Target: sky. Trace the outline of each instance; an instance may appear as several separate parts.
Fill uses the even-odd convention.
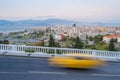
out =
[[[120,0],[0,0],[0,19],[8,19],[12,20],[25,19],[38,19],[55,18],[70,19],[74,20],[87,21],[93,21],[110,22],[119,22],[120,20],[120,9],[119,11],[120,5]]]

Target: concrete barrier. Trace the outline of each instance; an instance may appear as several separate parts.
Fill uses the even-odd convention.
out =
[[[0,55],[5,55],[18,56],[33,57],[45,57],[60,56],[64,56],[64,54],[69,54],[67,55],[72,54],[86,54],[91,55],[95,57],[100,59],[104,59],[108,61],[120,61],[120,52],[110,51],[93,50],[78,49],[68,48],[62,48],[50,47],[32,46],[18,45],[14,45],[0,44]],[[25,52],[26,49],[31,49],[35,51],[34,53],[29,52]]]

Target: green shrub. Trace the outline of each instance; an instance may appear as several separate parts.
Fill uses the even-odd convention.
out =
[[[119,51],[120,51],[120,48],[117,48],[114,50]]]
[[[55,50],[53,49],[51,49],[47,52],[50,54],[55,54]]]
[[[60,50],[56,50],[56,54],[61,54],[61,51]]]
[[[47,52],[50,54],[55,54],[55,50],[53,49],[51,49]],[[56,54],[61,54],[61,51],[60,50],[56,50]]]
[[[26,49],[25,52],[35,52],[35,50],[33,49]]]

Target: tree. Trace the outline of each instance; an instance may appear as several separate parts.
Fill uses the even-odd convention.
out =
[[[120,48],[119,47],[114,50],[119,51],[120,51]]]
[[[41,42],[41,46],[44,46],[45,44],[43,39]]]
[[[117,43],[117,39],[118,38],[114,39],[114,42]]]
[[[88,40],[89,38],[87,34],[86,35],[86,44],[88,44]]]
[[[42,41],[35,44],[35,46],[44,46],[44,40],[42,40]]]
[[[91,35],[89,38],[89,41],[93,41],[94,39]]]
[[[103,42],[99,42],[101,43],[97,43],[95,46],[95,49],[98,50],[108,50],[109,48],[109,44]]]
[[[94,38],[94,43],[98,43],[103,40],[103,35],[96,35]]]
[[[56,47],[61,47],[59,42],[56,42]]]
[[[88,40],[88,38],[89,38],[87,34],[86,35],[86,40]]]
[[[74,48],[77,48],[82,49],[84,45],[84,44],[79,37],[76,37],[75,42]]]
[[[95,36],[94,39],[94,43],[98,43],[99,41],[99,40],[98,36]]]
[[[69,38],[70,41],[74,41],[75,39],[72,37]]]
[[[114,45],[114,39],[112,39],[110,40],[109,49],[110,51],[114,51],[115,50]]]
[[[67,39],[67,37],[65,35],[63,38],[62,36],[62,41],[66,41]]]
[[[0,41],[0,45],[1,44],[4,42]]]
[[[107,35],[103,35],[106,36],[111,36],[111,34],[105,34]]]
[[[48,47],[56,47],[55,42],[55,41],[52,35],[50,34],[49,42]]]
[[[4,40],[3,43],[4,44],[9,44],[9,41],[8,40]]]

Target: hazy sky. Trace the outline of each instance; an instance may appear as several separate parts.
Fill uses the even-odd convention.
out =
[[[0,0],[0,19],[13,19],[11,20],[20,19],[31,19],[29,18],[36,19],[40,19],[48,17],[55,17],[60,18],[71,19],[85,21],[103,21],[107,22],[110,21],[119,22],[120,20],[120,0]]]

